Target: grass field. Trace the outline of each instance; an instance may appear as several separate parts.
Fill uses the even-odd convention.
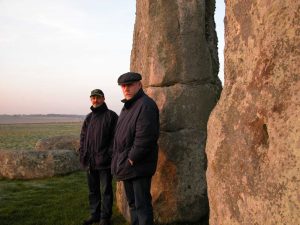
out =
[[[85,218],[89,217],[88,200],[88,193],[85,173],[81,171],[69,175],[38,180],[25,181],[0,179],[0,225],[80,225]],[[0,149],[34,149],[35,143],[41,138],[59,135],[79,135],[81,123],[54,123],[52,124],[24,124],[6,125],[0,124]],[[127,224],[114,205],[113,214],[113,221],[114,225],[123,225]]]
[[[60,135],[78,135],[79,136],[81,127],[81,123],[40,123],[35,124],[0,124],[0,149],[18,149],[22,150],[27,149],[34,149],[35,143],[40,139]]]

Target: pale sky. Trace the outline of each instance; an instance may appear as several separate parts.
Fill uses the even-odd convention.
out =
[[[11,0],[0,0],[0,114],[87,114],[90,110],[89,94],[92,89],[99,88],[105,93],[107,106],[119,114],[122,105],[122,94],[117,82],[118,76],[128,71],[130,67],[130,55],[132,44],[133,30],[135,18],[135,0]],[[216,22],[219,41],[219,56],[221,65],[219,78],[223,81],[223,67],[224,27],[223,23],[224,13],[224,0],[217,0]]]

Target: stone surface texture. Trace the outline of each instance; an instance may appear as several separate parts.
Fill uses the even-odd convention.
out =
[[[142,83],[147,94],[155,100],[160,110],[160,116],[161,132],[159,142],[159,154],[158,167],[152,183],[152,192],[155,220],[160,223],[182,223],[199,221],[208,214],[208,205],[205,173],[206,165],[205,147],[207,120],[220,95],[221,89],[221,83],[217,76],[219,66],[217,52],[217,42],[213,17],[215,8],[214,1],[190,0],[160,0],[156,1],[146,0],[137,0],[136,17],[132,52],[131,53],[131,71],[140,72],[143,76]],[[118,206],[122,213],[128,218],[128,210],[121,184],[119,184],[117,192]]]
[[[300,51],[300,2],[293,0],[275,0],[271,1],[243,0],[226,0],[225,36],[226,43],[225,56],[225,84],[221,98],[210,117],[208,127],[208,137],[206,149],[208,160],[207,178],[210,209],[210,225],[252,225],[256,224],[273,225],[277,224],[283,225],[300,224],[300,130],[300,90],[299,73]]]
[[[47,138],[41,139],[36,143],[35,149],[40,151],[41,150],[54,150],[61,149],[78,151],[80,144],[79,136],[67,135],[65,136],[55,136]]]
[[[50,177],[57,175],[61,175],[76,171],[80,169],[78,156],[76,154],[73,150],[57,150],[45,151],[23,150],[0,150],[0,177],[3,177],[11,179],[30,179]]]

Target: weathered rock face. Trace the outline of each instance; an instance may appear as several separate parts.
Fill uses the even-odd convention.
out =
[[[300,84],[299,80],[300,42],[299,36],[300,28],[300,1],[288,0],[283,1],[277,0],[269,1],[227,0],[226,15],[225,85],[220,101],[210,117],[208,128],[208,139],[206,149],[208,160],[208,169],[207,174],[211,225],[286,224],[300,224],[300,203],[299,199],[300,175],[300,119]]]
[[[53,150],[62,149],[73,150],[78,151],[80,145],[80,141],[78,136],[75,136],[69,135],[67,136],[55,136],[43,139],[40,139],[36,144],[35,149],[38,150]]]
[[[160,0],[156,1],[144,0],[137,0],[137,8],[133,47],[131,55],[131,71],[140,72],[143,76],[143,83],[145,91],[155,100],[158,105],[160,112],[161,133],[159,143],[159,159],[157,173],[153,178],[152,191],[155,220],[161,223],[178,222],[197,222],[208,213],[208,205],[205,174],[206,160],[204,149],[206,138],[206,128],[208,117],[211,111],[219,97],[221,89],[221,84],[217,76],[218,70],[217,43],[213,19],[214,9],[214,1],[193,0],[189,1],[175,0]],[[119,209],[126,215],[127,210],[124,199],[124,193],[119,186],[117,193]]]
[[[40,151],[18,150],[0,150],[0,177],[5,177],[11,179],[29,179],[38,178],[53,177],[51,176],[66,174],[74,171],[79,170],[79,160],[77,154],[72,150],[62,150]]]

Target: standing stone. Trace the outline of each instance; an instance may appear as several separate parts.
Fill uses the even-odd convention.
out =
[[[63,149],[78,151],[80,146],[80,141],[79,136],[71,135],[66,135],[64,136],[53,136],[51,137],[38,140],[35,146],[35,149],[39,151],[50,150],[54,150]]]
[[[300,46],[300,2],[293,0],[254,1],[246,0],[226,0],[226,15],[225,86],[220,101],[210,117],[208,128],[208,140],[206,150],[208,158],[208,169],[207,174],[211,225],[284,225],[300,224],[300,129],[300,85],[299,78]]]
[[[221,83],[217,76],[218,70],[217,42],[213,17],[215,8],[214,1],[192,0],[188,1],[184,0],[137,0],[137,6],[133,45],[131,56],[131,71],[142,73],[144,90],[155,100],[159,108],[161,129],[159,144],[159,157],[157,171],[152,183],[152,192],[155,220],[160,223],[183,222],[195,222],[199,221],[208,214],[208,205],[205,173],[206,167],[206,157],[204,152],[206,137],[206,129],[208,117],[219,97],[221,89]],[[122,187],[119,183],[117,193],[118,205],[123,214],[128,218],[128,211]]]

